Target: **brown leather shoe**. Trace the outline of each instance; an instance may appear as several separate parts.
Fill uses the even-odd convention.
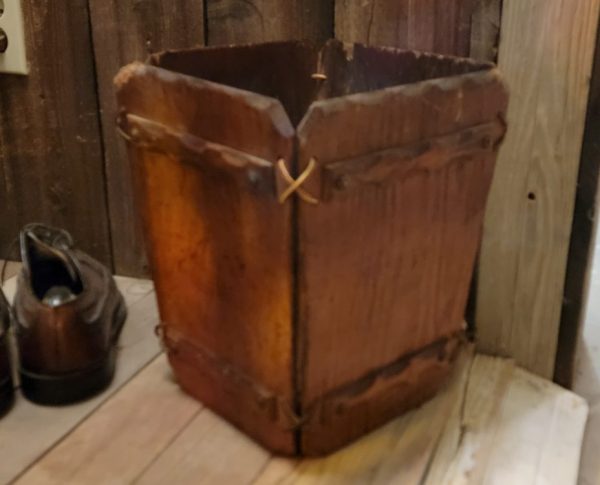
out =
[[[108,386],[114,376],[117,342],[126,317],[125,303],[108,269],[85,253],[72,248],[73,244],[70,234],[65,231],[38,224],[32,224],[24,228],[20,236],[21,254],[23,267],[19,276],[14,305],[20,363],[21,390],[29,400],[43,404],[64,404],[87,398]]]
[[[14,392],[12,379],[12,375],[8,342],[8,332],[10,319],[9,314],[9,306],[0,288],[0,417],[4,415],[10,408],[14,400]]]

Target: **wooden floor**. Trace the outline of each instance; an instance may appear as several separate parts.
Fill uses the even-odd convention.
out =
[[[58,408],[40,407],[19,398],[13,410],[0,421],[0,483],[37,484],[269,484],[273,483],[374,484],[545,484],[567,485],[576,483],[582,439],[588,411],[586,402],[578,396],[517,368],[508,360],[464,353],[450,383],[436,398],[417,410],[398,419],[345,449],[325,459],[299,461],[274,457],[200,404],[182,393],[174,381],[152,331],[158,320],[152,285],[149,281],[117,278],[129,304],[129,316],[122,339],[117,377],[109,390],[99,397],[78,405]],[[4,285],[8,295],[14,293],[14,277]],[[8,269],[14,274],[17,265]]]

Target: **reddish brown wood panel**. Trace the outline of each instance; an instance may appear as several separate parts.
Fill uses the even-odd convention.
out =
[[[278,404],[283,401],[290,409],[293,397],[291,300],[292,296],[290,207],[279,204],[274,195],[272,164],[281,156],[290,159],[294,132],[280,104],[275,100],[183,76],[175,76],[157,68],[135,65],[122,71],[118,79],[120,106],[129,113],[153,121],[142,135],[143,124],[123,126],[138,141],[131,144],[136,173],[137,191],[142,211],[161,317],[165,329],[171,363],[182,386],[209,406],[274,449],[288,454],[294,451],[293,430],[277,421]],[[147,141],[140,136],[147,136],[157,149],[145,150]]]
[[[357,185],[347,174],[334,182],[334,195],[315,206],[299,202],[299,332],[303,406],[310,407],[314,401],[339,387],[362,378],[368,370],[383,369],[397,360],[461,329],[471,273],[480,237],[487,191],[492,177],[495,154],[493,148],[503,134],[502,114],[506,108],[507,97],[497,72],[486,70],[453,78],[437,80],[314,103],[299,128],[299,172],[305,168],[313,157],[325,171],[348,164],[359,164]],[[449,155],[444,146],[453,145],[458,151],[453,163],[441,164]],[[313,193],[318,190],[319,180],[314,178],[303,186]],[[364,168],[388,165],[370,177]],[[489,133],[474,128],[483,123],[492,123]],[[404,164],[408,166],[394,174],[388,168]],[[437,138],[455,132],[456,138]],[[377,57],[382,53],[376,49],[372,54]]]
[[[283,105],[293,124],[297,124],[304,115],[310,103],[314,98],[320,83],[311,78],[317,66],[318,48],[310,42],[271,42],[266,44],[229,47],[218,47],[202,48],[162,54],[153,57],[153,61],[166,69],[235,87],[278,99]]]
[[[384,46],[392,46],[453,55],[468,56],[470,51],[471,19],[475,0],[405,0],[387,1],[367,0],[363,1],[349,0],[337,0],[335,4],[335,35],[339,40]]]
[[[115,270],[120,274],[143,275],[148,273],[139,219],[134,209],[129,166],[124,144],[115,132],[116,104],[112,80],[121,66],[136,60],[144,60],[150,53],[169,48],[182,48],[204,44],[203,0],[89,0],[94,41],[98,85],[105,152],[106,176]]]
[[[333,1],[329,0],[207,0],[208,45],[229,44],[242,44],[252,42],[263,42],[281,40],[309,40],[317,42],[333,37]]]
[[[41,221],[64,227],[71,231],[79,246],[108,265],[111,261],[103,166],[95,85],[92,44],[89,23],[87,0],[75,0],[66,2],[23,0],[27,50],[30,69],[29,76],[0,75],[0,228],[0,246],[4,252],[21,226],[31,221]]]

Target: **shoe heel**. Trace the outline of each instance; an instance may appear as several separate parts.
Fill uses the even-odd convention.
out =
[[[87,399],[97,394],[108,387],[113,380],[115,369],[116,349],[112,349],[103,361],[91,368],[67,374],[55,375],[42,375],[30,372],[24,369],[20,369],[21,391],[28,400],[44,405],[64,405]]]

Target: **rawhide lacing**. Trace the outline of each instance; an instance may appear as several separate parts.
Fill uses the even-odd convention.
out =
[[[317,167],[317,163],[315,159],[311,158],[307,166],[297,179],[294,179],[289,172],[284,159],[280,158],[277,163],[277,166],[283,178],[289,185],[279,196],[279,203],[283,204],[291,195],[295,193],[304,201],[311,204],[318,204],[319,200],[302,188],[303,183],[307,180]]]

